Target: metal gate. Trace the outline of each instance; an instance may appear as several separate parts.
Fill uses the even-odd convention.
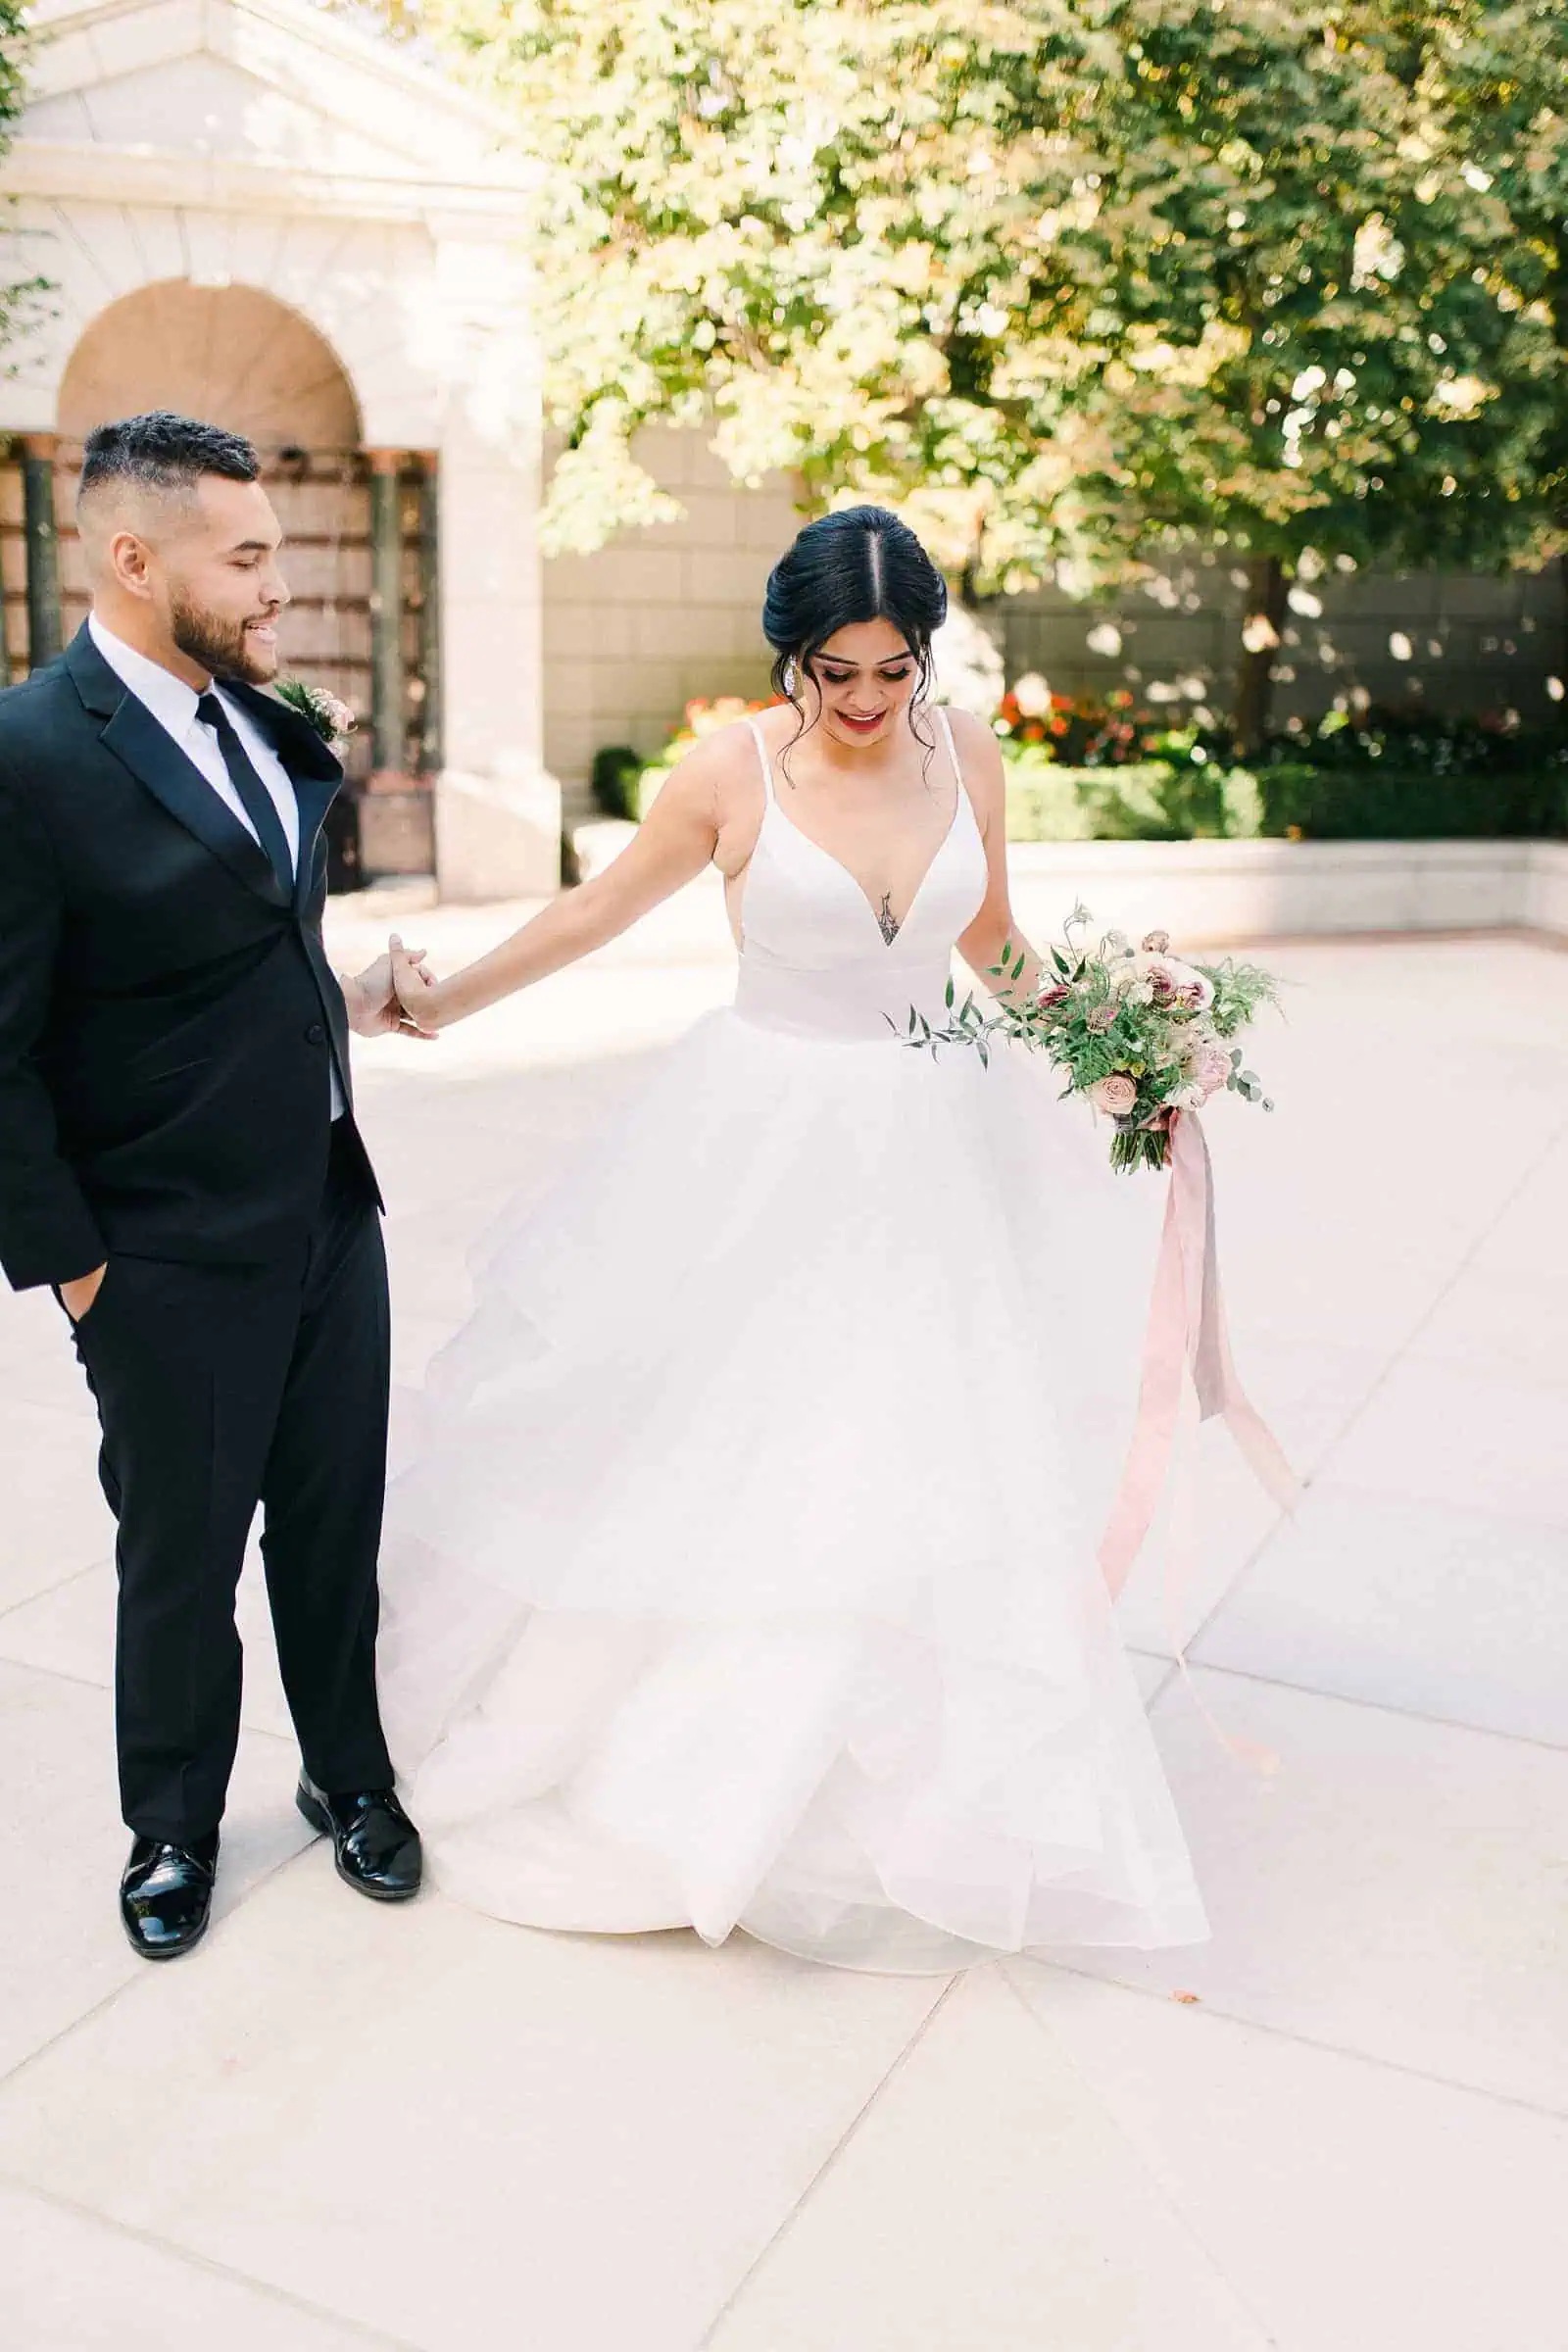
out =
[[[283,566],[293,597],[281,624],[284,672],[335,693],[355,711],[358,724],[347,750],[348,784],[328,818],[332,888],[343,890],[373,879],[434,870],[431,786],[441,763],[438,610],[438,492],[433,453],[285,448],[263,452],[263,478],[284,532]],[[73,514],[81,446],[47,436],[17,437],[0,463],[0,574],[4,595],[4,679],[18,681],[67,643],[87,612],[88,590]]]

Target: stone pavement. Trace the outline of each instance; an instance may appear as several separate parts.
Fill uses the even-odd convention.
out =
[[[1200,1952],[992,1966],[950,1983],[822,1972],[737,1938],[716,1954],[683,1935],[606,1941],[519,1932],[430,1899],[388,1913],[343,1890],[289,1804],[295,1763],[254,1579],[242,1596],[251,1672],[215,1932],[201,1954],[168,1971],[137,1967],[113,1906],[122,1848],[111,1772],[111,1534],[92,1480],[93,1425],[50,1299],[0,1298],[0,2344],[20,2352],[140,2352],[220,2340],[237,2352],[1547,2352],[1568,2345],[1559,2247],[1568,2195],[1568,1270],[1562,1246],[1568,960],[1524,939],[1284,946],[1290,1017],[1256,1041],[1279,1112],[1215,1112],[1223,1250],[1242,1372],[1311,1484],[1288,1526],[1218,1457],[1206,1581],[1188,1608],[1196,1682],[1223,1723],[1279,1750],[1280,1773],[1263,1781],[1217,1748],[1175,1671],[1148,1580],[1127,1592],[1124,1620],[1216,1927]],[[508,1194],[540,1183],[665,1039],[729,987],[715,902],[701,891],[585,967],[428,1048],[385,1040],[360,1052],[365,1117],[389,1190],[400,1376],[411,1379],[464,1312],[466,1247]],[[446,962],[500,934],[499,912],[401,912]],[[358,957],[375,908],[336,912],[340,960]]]

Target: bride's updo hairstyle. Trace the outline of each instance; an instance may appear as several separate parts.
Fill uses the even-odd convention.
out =
[[[915,701],[928,694],[932,671],[931,640],[947,614],[947,588],[942,576],[913,532],[891,512],[869,504],[830,513],[805,526],[768,577],[762,618],[763,634],[775,653],[772,685],[801,710],[800,683],[815,654],[842,628],[883,617],[902,633],[918,667]]]

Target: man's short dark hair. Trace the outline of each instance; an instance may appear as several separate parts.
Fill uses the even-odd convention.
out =
[[[147,490],[191,491],[202,475],[215,474],[244,483],[258,479],[261,464],[254,446],[244,437],[220,427],[172,412],[157,411],[94,427],[86,439],[78,496],[118,480]]]

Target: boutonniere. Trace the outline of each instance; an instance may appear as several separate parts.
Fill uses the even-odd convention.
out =
[[[297,679],[277,681],[274,690],[278,698],[305,719],[328,747],[334,749],[356,729],[357,719],[349,706],[329,692]]]

